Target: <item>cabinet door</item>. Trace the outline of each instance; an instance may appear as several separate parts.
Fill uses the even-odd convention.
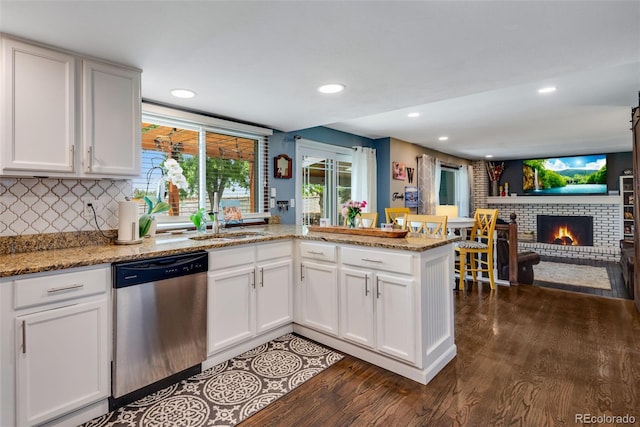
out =
[[[209,354],[254,336],[255,332],[255,320],[254,316],[255,308],[255,268],[251,266],[237,269],[232,269],[219,273],[208,273],[208,296],[207,348]]]
[[[257,268],[258,282],[256,286],[256,306],[257,334],[284,324],[290,323],[293,318],[292,281],[292,261],[289,259],[276,262],[259,265]]]
[[[76,139],[75,60],[73,56],[4,38],[2,42],[3,52],[3,124],[1,148],[2,173],[9,174],[22,171],[36,173],[74,173],[74,148]]]
[[[337,267],[332,265],[328,265],[304,261],[301,266],[302,270],[301,293],[301,309],[302,323],[305,325],[329,334],[336,336],[338,335],[338,310]]]
[[[34,425],[51,419],[107,397],[110,391],[109,380],[109,368],[110,358],[108,352],[107,298],[97,301],[89,302],[17,317],[15,318],[16,338],[16,383],[17,425]]]
[[[373,285],[373,274],[357,270],[341,268],[340,292],[341,300],[340,311],[340,338],[350,341],[372,348],[375,346],[374,338]]]
[[[84,60],[83,65],[83,138],[85,173],[105,175],[136,176],[140,173],[141,139],[141,121],[140,72],[97,62]]]
[[[376,277],[375,291],[376,308],[376,343],[379,351],[410,362],[416,362],[416,328],[414,288],[414,281],[408,278],[379,274]]]

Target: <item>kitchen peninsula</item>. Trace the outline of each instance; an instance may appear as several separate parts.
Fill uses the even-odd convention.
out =
[[[206,369],[285,333],[294,332],[424,384],[428,383],[455,355],[453,311],[453,242],[458,238],[385,238],[313,232],[298,226],[271,225],[228,231],[227,237],[200,240],[190,239],[196,234],[158,235],[137,245],[115,245],[91,246],[0,255],[0,301],[2,308],[1,331],[3,346],[1,355],[2,375],[0,425],[32,424],[71,417],[76,424],[107,412],[106,400],[110,390],[108,369],[111,359],[112,326],[111,263],[201,251],[209,252],[208,292],[207,357],[201,367]],[[72,403],[56,401],[54,409],[47,415],[46,396],[58,385],[46,378],[39,378],[40,392],[33,397],[28,393],[35,387],[29,375],[29,354],[46,347],[46,340],[35,345],[30,340],[47,337],[22,332],[45,311],[49,317],[58,310],[69,310],[72,304],[85,305],[98,330],[86,335],[100,337],[93,345],[98,354],[97,362],[104,371],[95,376],[96,390]],[[50,371],[55,367],[48,353],[34,358]],[[30,398],[38,399],[43,414],[29,414]],[[241,293],[234,284],[242,283],[243,277],[248,279]],[[77,287],[69,287],[62,278],[68,277]],[[47,297],[47,288],[54,288],[53,297]],[[85,275],[91,280],[81,288]],[[0,248],[6,249],[6,242],[0,242]]]

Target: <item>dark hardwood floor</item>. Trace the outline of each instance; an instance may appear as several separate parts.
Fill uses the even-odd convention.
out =
[[[533,286],[500,287],[492,292],[487,286],[478,288],[474,286],[472,290],[455,293],[455,321],[458,355],[428,385],[424,386],[349,356],[242,423],[241,427],[258,426],[485,426],[508,425],[533,426],[575,426],[576,414],[635,416],[636,426],[640,421],[640,316],[632,301],[595,296]]]

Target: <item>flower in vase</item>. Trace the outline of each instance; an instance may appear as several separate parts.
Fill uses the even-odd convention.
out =
[[[355,220],[356,216],[360,215],[363,208],[365,208],[367,204],[365,200],[361,201],[349,200],[343,204],[341,210],[343,215],[347,220],[347,225],[352,228],[355,227]]]
[[[501,162],[503,163],[497,165],[492,162],[488,162],[487,165],[487,170],[489,175],[490,181],[495,181],[495,182],[499,181],[502,174],[504,170],[504,162]]]
[[[157,183],[155,200],[148,196],[144,196],[144,200],[147,206],[147,213],[140,216],[139,221],[139,226],[140,236],[144,236],[148,233],[155,214],[169,211],[172,207],[167,203],[162,200],[164,192],[165,183],[170,182],[179,189],[186,189],[188,184],[183,174],[183,170],[175,159],[166,159],[161,166],[153,166],[147,173],[147,188],[153,170],[158,169],[162,172],[162,176]]]

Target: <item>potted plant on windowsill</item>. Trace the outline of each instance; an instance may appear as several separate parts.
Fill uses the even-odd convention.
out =
[[[162,201],[164,191],[165,183],[170,182],[179,189],[186,189],[188,184],[183,174],[183,170],[175,159],[166,159],[161,166],[153,166],[147,173],[147,188],[149,183],[150,177],[153,170],[158,169],[162,172],[162,176],[158,182],[157,187],[155,200],[146,195],[143,198],[147,206],[147,212],[139,217],[139,236],[154,236],[157,225],[155,215],[156,214],[169,211],[172,207],[169,203]]]

